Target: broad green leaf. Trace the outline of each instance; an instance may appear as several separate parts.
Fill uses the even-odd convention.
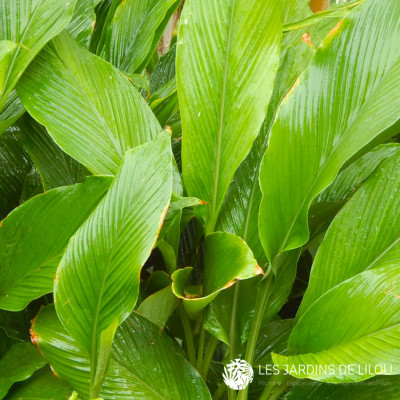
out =
[[[49,367],[47,366],[36,372],[32,377],[25,381],[15,385],[11,389],[5,400],[68,400],[70,395],[72,392],[72,388],[65,382],[54,376]]]
[[[38,195],[43,193],[43,186],[40,175],[36,168],[33,166],[30,172],[26,176],[22,188],[20,200],[20,205],[24,203],[34,196]]]
[[[96,19],[96,16],[94,8],[94,0],[78,0],[75,7],[74,12],[72,19],[70,23],[66,29],[78,43],[85,47],[88,47],[90,42],[91,37],[94,27]]]
[[[0,360],[0,399],[3,399],[12,385],[16,382],[22,381],[28,378],[36,371],[43,367],[46,363],[46,362],[36,347],[29,343],[19,343],[13,345],[5,355]]]
[[[162,56],[159,61],[150,77],[150,94],[153,94],[170,81],[176,77],[176,49],[177,47],[175,42],[171,47],[169,51]]]
[[[347,160],[374,139],[381,135],[399,119],[400,96],[395,95],[400,89],[400,43],[398,39],[400,32],[398,21],[400,14],[400,3],[394,0],[383,3],[370,0],[366,0],[363,4],[354,9],[331,32],[318,49],[312,64],[300,78],[299,83],[281,106],[272,130],[268,149],[263,160],[260,177],[261,188],[263,193],[259,224],[262,243],[270,261],[282,251],[299,247],[307,241],[309,236],[307,222],[308,210],[313,198],[332,182],[339,170]],[[393,95],[387,96],[388,91]]]
[[[163,329],[168,319],[176,307],[178,303],[178,301],[171,289],[170,285],[146,298],[140,305],[137,310],[137,312],[158,326]]]
[[[39,124],[27,115],[20,119],[17,125],[19,129],[22,142],[30,158],[38,169],[40,173],[44,189],[47,190],[57,187],[71,185],[82,182],[89,173],[80,163],[73,159],[65,153],[57,146],[49,135],[44,127]]]
[[[298,313],[298,317],[315,301],[331,288],[361,272],[375,268],[383,263],[388,262],[395,264],[400,262],[400,206],[397,193],[400,193],[400,155],[398,151],[380,166],[376,171],[352,197],[332,222],[318,251],[312,269],[309,284]]]
[[[58,263],[69,239],[90,214],[103,196],[110,184],[111,178],[101,177],[89,177],[82,184],[54,189],[31,199],[16,209],[3,220],[0,229],[0,273],[2,277],[0,284],[0,308],[15,311],[21,310],[32,300],[52,291],[53,282]]]
[[[229,233],[221,232],[216,232],[206,237],[205,244],[204,275],[204,279],[202,287],[197,286],[192,288],[189,284],[189,279],[192,271],[191,267],[178,270],[172,276],[173,283],[172,288],[176,296],[182,299],[186,310],[193,317],[213,300],[216,298],[219,292],[233,285],[236,280],[241,280],[248,279],[263,273],[263,272],[257,264],[251,251],[242,239]]]
[[[364,380],[378,374],[400,374],[400,350],[398,345],[400,338],[400,266],[389,263],[376,269],[363,272],[336,286],[319,298],[302,316],[296,325],[289,339],[287,356],[273,354],[273,361],[296,378],[308,378],[324,382],[355,382]],[[300,366],[313,366],[308,369]]]
[[[8,97],[0,114],[0,135],[5,131],[19,119],[23,115],[25,111],[25,107],[24,107],[15,90],[13,90]]]
[[[170,139],[168,133],[162,133],[155,141],[128,151],[117,175],[107,194],[92,214],[71,239],[57,271],[57,277],[54,288],[57,312],[61,321],[70,334],[82,344],[81,345],[95,358],[101,334],[112,325],[117,325],[127,318],[135,306],[138,296],[141,268],[149,256],[154,246],[170,200],[172,185],[172,169]]]
[[[38,56],[24,75],[17,88],[20,97],[31,115],[45,127],[54,140],[65,152],[84,165],[94,174],[115,174],[126,151],[132,148],[154,139],[161,130],[161,127],[141,96],[123,74],[109,64],[77,45],[67,33],[63,33],[51,42]]]
[[[32,60],[45,45],[50,40],[64,29],[68,24],[71,19],[76,0],[0,0],[0,112],[3,107],[9,95],[19,79]]]
[[[104,35],[104,45],[97,51],[100,56],[111,63],[122,71],[129,73],[141,72],[148,62],[152,55],[168,21],[180,3],[180,0],[126,0],[121,2],[116,10],[111,22],[106,28]]]
[[[361,384],[332,384],[316,383],[313,385],[309,382],[303,385],[299,383],[285,396],[283,400],[336,400],[340,399],[351,400],[397,400],[400,392],[400,376],[379,376]]]
[[[108,374],[105,380],[101,396],[105,399],[117,398],[121,400],[144,400],[155,399],[176,400],[199,399],[210,400],[211,396],[197,371],[183,358],[182,353],[173,341],[155,325],[134,312],[117,330],[111,354],[111,359]],[[49,361],[56,373],[68,381],[83,399],[87,399],[89,380],[89,354],[77,341],[71,338],[59,321],[53,307],[49,306],[42,310],[35,322],[34,331],[38,346]]]
[[[24,149],[19,134],[13,129],[6,132],[4,135],[0,136],[0,220],[6,217],[8,213],[20,204],[20,200],[25,180],[32,168],[32,163],[28,155]]]
[[[310,230],[314,229],[328,220],[335,215],[349,198],[377,168],[382,162],[398,153],[400,149],[400,145],[396,143],[391,143],[378,146],[352,163],[346,168],[341,171],[331,185],[329,186],[315,198],[314,203],[311,205],[309,218]]]
[[[269,99],[272,93],[273,83],[278,66],[280,45],[282,31],[281,2],[273,2],[269,8],[257,0],[225,0],[221,2],[188,0],[185,4],[181,19],[178,38],[177,61],[178,92],[182,118],[183,137],[182,150],[183,178],[188,195],[197,197],[207,202],[206,206],[199,211],[199,215],[206,228],[206,234],[213,232],[223,200],[235,171],[248,153],[260,129],[266,113]]]

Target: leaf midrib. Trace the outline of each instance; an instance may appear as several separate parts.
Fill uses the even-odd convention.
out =
[[[221,147],[222,145],[222,134],[224,126],[225,114],[225,107],[228,78],[230,51],[232,40],[233,23],[235,11],[236,4],[236,0],[233,1],[232,8],[229,23],[229,28],[225,59],[224,68],[224,72],[222,92],[220,107],[220,112],[219,125],[217,133],[217,144],[216,153],[215,168],[213,190],[212,212],[212,216],[215,216],[216,210],[216,206],[218,191],[218,186],[220,170]]]

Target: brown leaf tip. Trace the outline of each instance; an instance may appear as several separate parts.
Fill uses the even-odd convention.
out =
[[[327,37],[331,37],[340,29],[343,24],[343,20],[342,20],[328,33]]]
[[[255,272],[255,276],[262,275],[264,275],[265,274],[262,268],[258,265],[256,265]]]
[[[306,33],[302,36],[301,41],[305,43],[309,46],[313,48],[315,48],[314,44],[312,43],[310,34],[308,32]]]

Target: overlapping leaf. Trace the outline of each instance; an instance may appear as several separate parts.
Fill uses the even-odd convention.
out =
[[[103,196],[111,182],[111,178],[105,177],[89,177],[84,183],[52,190],[31,199],[15,210],[3,221],[0,230],[0,271],[2,278],[0,282],[0,308],[15,311],[21,310],[32,300],[52,291],[54,277],[58,263],[70,238],[90,214]]]
[[[30,114],[44,126],[57,144],[67,153],[87,167],[92,172],[98,174],[115,174],[125,152],[129,149],[154,139],[161,130],[157,120],[140,95],[123,74],[106,62],[78,46],[66,32],[56,38],[43,50],[23,76],[18,86],[18,93]]]
[[[160,328],[134,312],[117,330],[111,356],[110,366],[104,384],[101,395],[105,399],[117,398],[123,400],[129,400],[133,399],[144,400],[154,399],[183,400],[196,398],[207,400],[212,399],[206,386],[197,372],[184,358],[178,348],[165,333],[160,332]],[[35,322],[33,329],[35,341],[58,375],[70,382],[81,398],[87,399],[89,380],[89,354],[77,341],[70,337],[59,321],[53,307],[46,307],[41,312]]]
[[[71,19],[76,0],[0,0],[0,7],[0,112],[3,107],[9,95],[26,68],[36,55],[45,45],[50,40],[64,29],[68,24]]]
[[[288,356],[273,355],[274,362],[291,374],[299,378],[308,378],[324,382],[355,382],[367,379],[377,374],[400,375],[400,350],[398,345],[400,338],[400,266],[388,263],[373,270],[366,271],[336,286],[322,296],[305,312],[296,325],[289,339],[288,348]],[[304,368],[300,366],[310,366],[313,368]]]
[[[0,135],[10,127],[25,111],[25,107],[24,107],[15,90],[13,90],[8,97],[5,103],[3,108],[0,112]]]
[[[183,137],[182,150],[183,176],[188,195],[197,197],[209,203],[199,213],[203,223],[207,225],[206,234],[211,233],[214,229],[222,202],[235,171],[248,153],[261,127],[272,90],[276,71],[278,67],[281,35],[281,2],[275,2],[268,8],[260,1],[227,0],[217,3],[211,0],[202,1],[188,0],[185,4],[181,20],[178,42],[177,65],[178,92],[182,118]]]
[[[400,4],[395,0],[385,3],[367,0],[348,15],[329,35],[318,50],[313,62],[307,71],[300,78],[300,83],[281,107],[272,131],[268,149],[264,158],[260,179],[263,195],[260,217],[260,232],[264,248],[270,260],[282,251],[299,247],[308,240],[307,216],[310,204],[314,197],[330,184],[344,163],[353,155],[375,138],[383,133],[398,120],[400,101],[400,44],[398,40],[400,29],[398,22],[400,11]],[[388,90],[393,96],[387,96]]]
[[[122,71],[129,73],[141,72],[144,68],[149,60],[170,18],[180,3],[180,0],[125,0],[119,5],[115,12],[111,22],[107,25],[106,30],[103,34],[104,43],[101,49],[97,50],[98,54],[103,58],[111,63]]]
[[[57,312],[62,322],[72,337],[79,341],[92,357],[96,357],[101,333],[112,325],[118,326],[131,312],[138,298],[140,269],[149,256],[155,243],[171,196],[172,182],[172,169],[170,139],[168,133],[163,133],[155,141],[128,151],[116,178],[107,194],[93,213],[72,238],[57,271],[57,277],[54,288]]]

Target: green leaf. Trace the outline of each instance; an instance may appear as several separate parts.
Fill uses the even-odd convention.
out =
[[[19,119],[23,115],[25,111],[25,107],[24,107],[15,90],[13,90],[8,97],[0,114],[0,135],[5,131]]]
[[[229,233],[221,232],[216,232],[206,237],[205,244],[204,275],[204,279],[202,287],[189,287],[189,278],[192,271],[191,267],[178,270],[172,276],[173,283],[172,287],[173,291],[177,297],[183,299],[183,303],[187,312],[193,317],[213,300],[217,297],[218,293],[234,284],[236,280],[242,280],[251,278],[259,274],[263,273],[257,264],[251,251],[242,239]]]
[[[346,4],[339,6],[331,7],[327,10],[318,12],[311,15],[299,21],[291,22],[283,25],[283,30],[288,31],[295,30],[308,27],[326,18],[342,18],[353,8],[361,4],[365,0],[361,0],[350,4]]]
[[[180,0],[127,0],[122,2],[116,10],[111,22],[106,28],[104,34],[104,45],[97,51],[100,56],[111,63],[122,71],[129,73],[141,72],[145,67],[152,55],[168,21],[180,3]]]
[[[285,396],[283,400],[336,400],[340,399],[353,400],[397,400],[400,390],[400,376],[382,376],[373,378],[364,384],[328,384],[316,383],[313,385],[309,382],[303,385],[299,383]]]
[[[380,166],[376,171],[352,197],[336,217],[330,226],[315,258],[308,287],[298,313],[298,317],[315,301],[331,288],[361,272],[375,268],[386,262],[399,263],[400,259],[400,206],[397,193],[400,193],[400,155],[398,151]]]
[[[26,115],[18,121],[17,125],[20,130],[20,135],[24,146],[29,156],[39,170],[43,184],[44,189],[47,190],[57,187],[71,185],[82,182],[89,173],[82,165],[62,151],[54,142],[47,132],[45,128],[36,122],[30,117]]]
[[[387,264],[379,268],[363,272],[333,288],[318,299],[303,315],[295,326],[288,343],[288,356],[273,355],[274,362],[297,378],[308,378],[324,382],[355,382],[364,380],[378,374],[400,374],[400,351],[398,344],[400,337],[400,268],[394,264]],[[313,366],[307,370],[300,366]]]
[[[259,338],[257,343],[253,362],[253,366],[260,366],[261,368],[273,364],[272,357],[272,352],[279,354],[285,352],[287,349],[287,343],[294,324],[292,319],[285,319],[270,322],[260,330]]]
[[[32,377],[25,381],[14,385],[11,389],[5,400],[67,400],[73,389],[65,382],[54,376],[49,367],[45,367],[35,373]]]
[[[31,0],[15,0],[11,2],[8,0],[0,0],[0,102],[0,112],[3,107],[10,93],[25,70],[34,58],[45,45],[50,40],[64,29],[68,24],[72,16],[75,0],[43,0],[39,1]]]
[[[168,319],[178,304],[178,300],[171,290],[171,286],[168,286],[146,298],[140,305],[137,310],[137,312],[158,326],[163,329]]]
[[[18,86],[18,93],[30,114],[46,128],[56,143],[68,154],[80,162],[95,174],[115,174],[127,150],[154,139],[161,130],[160,125],[138,92],[123,74],[106,62],[78,46],[67,33],[63,33],[51,42],[40,54],[25,73]]]
[[[103,196],[110,184],[111,178],[99,177],[89,177],[84,183],[52,190],[31,199],[15,210],[3,221],[0,230],[0,273],[2,277],[0,284],[0,308],[15,311],[21,310],[32,300],[52,291],[54,277],[58,263],[69,239],[90,214]]]
[[[13,345],[5,355],[0,360],[0,399],[3,399],[12,385],[16,382],[22,381],[30,377],[34,372],[43,367],[47,363],[36,347],[28,343],[18,343]]]
[[[299,247],[308,240],[307,213],[313,198],[332,182],[339,170],[347,160],[374,139],[381,135],[399,119],[400,96],[395,95],[400,89],[397,84],[400,80],[400,48],[398,19],[400,15],[400,3],[394,0],[385,3],[368,0],[353,11],[331,32],[318,49],[312,64],[300,78],[300,83],[282,105],[272,130],[268,149],[264,157],[260,177],[261,187],[263,194],[259,224],[262,243],[270,261],[282,251]],[[344,88],[348,95],[343,96]],[[393,94],[388,97],[388,91]]]
[[[183,176],[188,195],[197,197],[209,203],[198,211],[207,233],[213,232],[223,200],[235,171],[250,150],[264,120],[269,99],[272,93],[273,83],[278,66],[281,35],[281,2],[275,2],[269,7],[258,1],[236,0],[235,2],[227,0],[217,3],[212,0],[197,1],[189,0],[185,4],[179,31],[177,52],[178,90],[182,119],[183,136],[182,151]]]
[[[149,256],[157,238],[171,196],[172,180],[172,166],[170,140],[168,133],[162,133],[155,141],[128,151],[117,175],[107,194],[92,214],[71,239],[57,271],[57,277],[54,288],[57,312],[63,324],[70,334],[82,344],[92,358],[92,374],[96,366],[96,358],[101,334],[112,325],[121,323],[131,312],[136,303],[138,296],[141,268]]]
[[[76,4],[71,22],[66,29],[78,43],[87,48],[89,45],[91,37],[94,27],[96,19],[96,16],[94,8],[94,0],[79,0]]]
[[[198,399],[211,400],[211,396],[198,373],[182,356],[182,352],[177,345],[155,325],[134,312],[117,330],[111,354],[111,360],[107,376],[100,396],[106,399],[115,398],[126,400],[136,399],[141,400],[155,399],[176,400]],[[69,381],[76,391],[85,399],[87,398],[89,382],[89,354],[75,339],[71,338],[59,321],[53,307],[49,306],[42,310],[35,322],[34,330],[37,338],[37,344],[58,375]]]
[[[6,132],[4,135],[0,136],[0,220],[7,216],[7,214],[20,204],[20,200],[25,180],[32,168],[32,162],[23,147],[21,139],[17,132],[13,129]]]

